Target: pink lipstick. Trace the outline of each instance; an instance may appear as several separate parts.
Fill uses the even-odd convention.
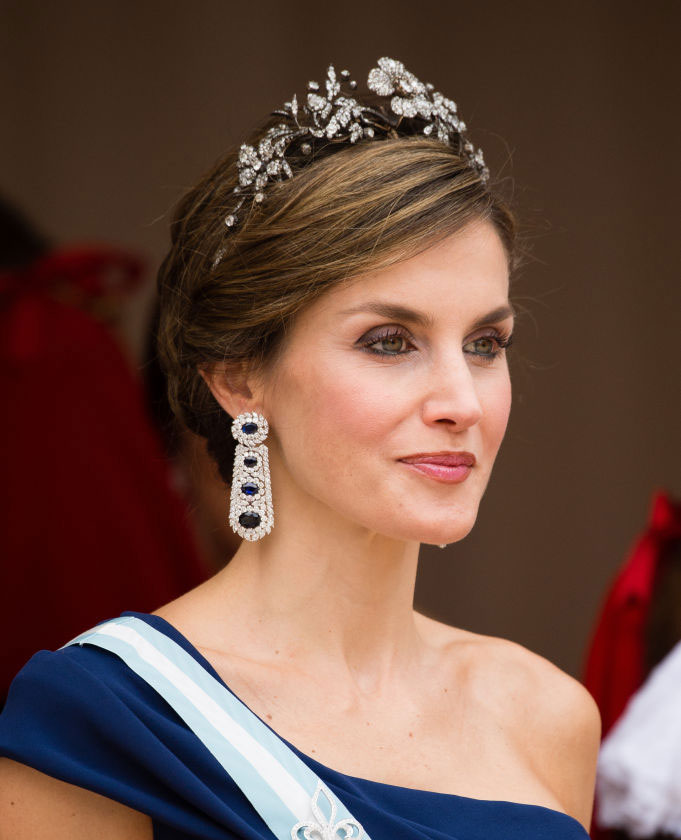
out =
[[[463,451],[444,451],[435,453],[420,453],[398,459],[409,468],[431,478],[449,483],[458,483],[463,481],[467,478],[476,462],[476,458],[472,453]]]

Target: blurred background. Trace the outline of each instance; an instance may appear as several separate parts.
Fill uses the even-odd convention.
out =
[[[146,388],[144,412],[157,432],[159,415],[147,410],[149,381],[148,339],[154,304],[154,273],[166,249],[172,204],[225,149],[312,79],[323,80],[328,63],[351,70],[362,86],[378,56],[402,59],[408,69],[456,101],[475,145],[481,145],[493,176],[510,180],[532,256],[513,282],[511,297],[523,307],[510,356],[514,398],[510,422],[475,528],[465,540],[444,550],[423,546],[416,607],[439,619],[473,630],[515,639],[581,679],[587,651],[610,588],[659,512],[665,527],[678,520],[681,495],[679,205],[681,186],[678,45],[681,28],[681,3],[674,0],[550,3],[494,0],[462,4],[434,2],[239,3],[198,0],[187,2],[24,2],[1,2],[0,46],[2,113],[0,191],[56,249],[102,249],[120,270],[121,253],[135,262],[135,273],[123,259],[129,283],[98,291],[99,308],[83,305],[114,335],[136,383]],[[227,525],[228,489],[219,487],[197,441],[163,442],[150,455],[152,473],[165,457],[173,464],[168,493],[177,495],[186,549],[166,590],[150,589],[141,597],[113,582],[117,573],[138,581],[151,574],[143,554],[101,568],[96,549],[121,527],[125,512],[110,510],[92,538],[93,554],[76,576],[81,583],[96,568],[112,615],[126,609],[154,610],[155,599],[201,579],[228,559],[237,544]],[[30,493],[33,514],[2,560],[5,598],[17,602],[16,578],[40,588],[42,572],[33,564],[26,570],[21,547],[43,520],[48,463],[38,441],[59,416],[81,441],[87,414],[73,396],[60,405],[59,371],[49,384],[41,361],[18,392],[36,403],[27,459],[34,458],[27,481],[5,480],[6,510]],[[9,411],[2,442],[12,450],[22,421]],[[79,484],[84,503],[99,470],[88,467]],[[77,348],[64,370],[84,365],[90,351]],[[131,474],[126,480],[145,505],[144,486]],[[55,294],[62,306],[83,304],[66,293]],[[52,603],[55,583],[45,584],[44,604]],[[75,592],[63,566],[58,584]],[[94,384],[101,366],[81,374]],[[91,610],[105,619],[94,591]],[[114,435],[102,419],[96,435]],[[21,606],[29,616],[39,610],[35,602]],[[117,299],[102,316],[101,300]]]

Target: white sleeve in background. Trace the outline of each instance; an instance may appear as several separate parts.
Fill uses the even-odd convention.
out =
[[[596,820],[601,827],[625,829],[632,837],[645,838],[660,832],[681,838],[681,640],[652,670],[639,690],[631,697],[621,715],[602,741],[596,774]]]

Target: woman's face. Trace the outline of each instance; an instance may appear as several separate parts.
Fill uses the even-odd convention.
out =
[[[297,508],[311,506],[305,514],[324,517],[332,512],[359,527],[394,538],[436,544],[458,541],[471,530],[508,422],[511,403],[511,386],[506,354],[499,344],[512,333],[513,317],[508,298],[508,263],[501,241],[490,221],[476,221],[420,254],[389,267],[364,274],[322,296],[298,316],[269,386],[263,391],[262,410],[270,424],[269,446],[273,493],[298,493]],[[399,461],[416,453],[472,452],[476,461],[465,480],[456,482],[430,476]]]

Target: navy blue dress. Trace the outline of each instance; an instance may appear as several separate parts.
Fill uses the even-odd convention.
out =
[[[59,779],[96,792],[152,816],[155,840],[227,839],[271,840],[275,837],[246,796],[169,704],[147,683],[111,652],[86,645],[36,653],[15,677],[0,719],[0,753]],[[590,837],[578,820],[565,813],[543,806],[500,800],[487,800],[397,786],[346,775],[323,765],[280,738],[338,796],[374,840],[580,840]],[[121,615],[137,617],[176,642],[225,688],[229,689],[204,657],[173,626],[159,616],[129,611]]]

